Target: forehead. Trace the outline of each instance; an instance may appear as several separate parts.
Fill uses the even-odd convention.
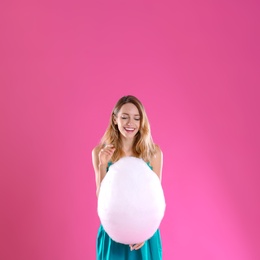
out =
[[[120,113],[124,114],[122,113],[130,114],[139,115],[139,113],[138,109],[134,104],[130,103],[127,103],[123,105],[120,110],[119,113]]]

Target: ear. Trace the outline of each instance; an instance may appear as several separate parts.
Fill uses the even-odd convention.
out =
[[[115,115],[113,115],[113,121],[116,126],[117,124],[117,119]]]

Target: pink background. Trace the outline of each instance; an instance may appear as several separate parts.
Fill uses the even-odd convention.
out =
[[[91,160],[91,150],[96,145],[107,126],[110,113],[115,103],[122,95],[135,94],[145,105],[151,125],[154,141],[160,145],[164,153],[163,185],[167,203],[166,214],[161,226],[164,260],[253,260],[260,259],[259,162],[259,83],[259,45],[259,2],[254,0],[186,1],[58,1],[14,1],[1,1],[0,82],[1,88],[0,113],[1,117],[0,138],[0,158],[1,166],[0,191],[1,219],[0,234],[0,259],[45,260],[55,259],[72,260],[95,259],[95,242],[99,221],[96,210],[95,183]]]

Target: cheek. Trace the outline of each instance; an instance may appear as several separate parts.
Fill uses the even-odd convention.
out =
[[[122,121],[118,121],[118,127],[119,129],[123,129],[124,123]]]
[[[118,125],[122,127],[124,124],[125,123],[121,120],[119,120],[118,123]]]

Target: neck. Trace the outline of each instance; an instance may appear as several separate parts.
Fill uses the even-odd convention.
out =
[[[133,145],[134,141],[133,139],[126,139],[122,140],[122,149],[124,152],[126,156],[131,156],[132,154]]]

